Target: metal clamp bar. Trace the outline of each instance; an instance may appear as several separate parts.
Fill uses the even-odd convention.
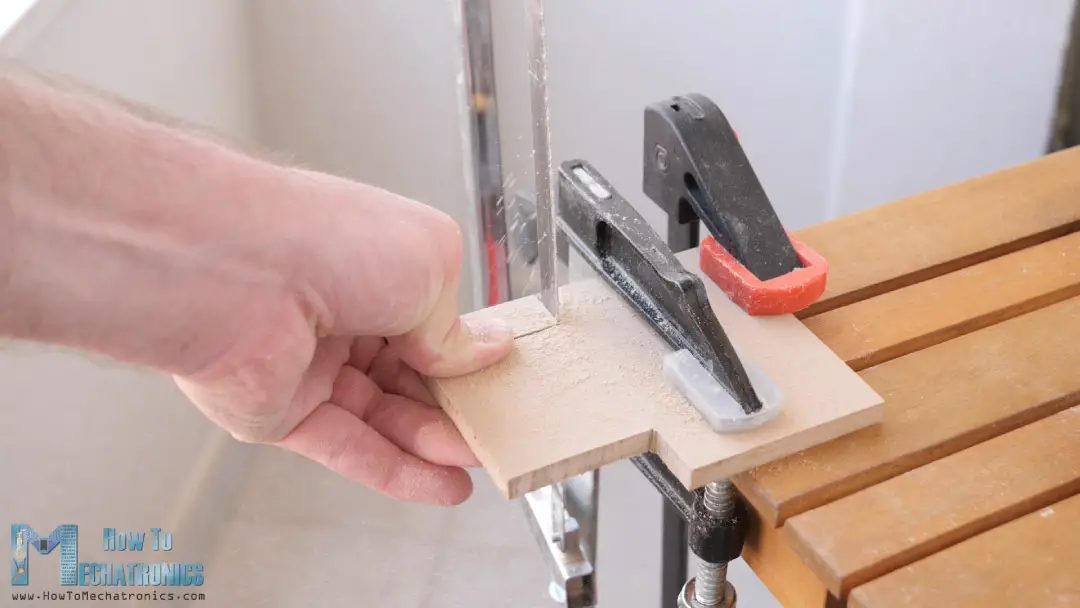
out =
[[[741,552],[745,531],[745,504],[735,498],[734,489],[730,488],[733,514],[720,518],[709,510],[708,487],[689,492],[654,453],[648,453],[631,459],[633,463],[678,513],[690,528],[690,537],[683,550],[689,547],[699,558],[712,563],[728,562],[738,557]]]
[[[524,504],[528,521],[538,543],[545,548],[544,556],[552,575],[561,600],[567,608],[594,608],[596,604],[595,574],[598,477],[595,471],[555,485],[541,488],[525,495]]]
[[[632,463],[644,476],[680,514],[683,520],[689,522],[693,515],[693,507],[695,499],[694,493],[686,489],[670,471],[654,452],[641,455],[631,458]]]

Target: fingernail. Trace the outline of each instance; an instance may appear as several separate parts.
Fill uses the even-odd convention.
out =
[[[485,318],[470,319],[466,321],[471,334],[476,341],[483,344],[488,344],[499,343],[511,338],[511,330],[508,324],[500,318]]]

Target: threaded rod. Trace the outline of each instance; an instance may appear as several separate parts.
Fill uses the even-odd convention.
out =
[[[703,606],[717,606],[723,603],[727,580],[727,563],[717,563],[699,562],[694,585],[694,596],[696,601]],[[709,483],[705,486],[703,505],[710,514],[722,520],[730,518],[733,513],[736,502],[736,494],[732,483],[728,479]]]

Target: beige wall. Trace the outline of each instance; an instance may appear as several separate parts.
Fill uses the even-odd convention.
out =
[[[4,473],[0,491],[0,526],[22,521],[45,533],[62,522],[82,525],[80,556],[92,559],[103,525],[126,528],[175,526],[186,486],[200,474],[201,459],[220,434],[184,399],[167,377],[76,353],[25,343],[0,344],[0,414],[5,422],[0,457]],[[43,0],[0,44],[0,51],[36,67],[70,75],[88,84],[123,95],[241,140],[255,139],[245,0]],[[58,559],[37,559],[32,566],[33,579],[55,585]],[[174,541],[181,549],[185,540],[178,536]]]

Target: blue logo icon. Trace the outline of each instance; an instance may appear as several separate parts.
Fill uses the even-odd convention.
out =
[[[64,524],[56,527],[48,536],[42,537],[29,526],[25,524],[12,524],[11,529],[11,552],[12,556],[11,583],[16,586],[25,586],[29,584],[29,556],[31,547],[41,555],[49,555],[58,545],[60,548],[60,584],[70,586],[78,585],[77,575],[78,567],[78,534],[76,525]]]

